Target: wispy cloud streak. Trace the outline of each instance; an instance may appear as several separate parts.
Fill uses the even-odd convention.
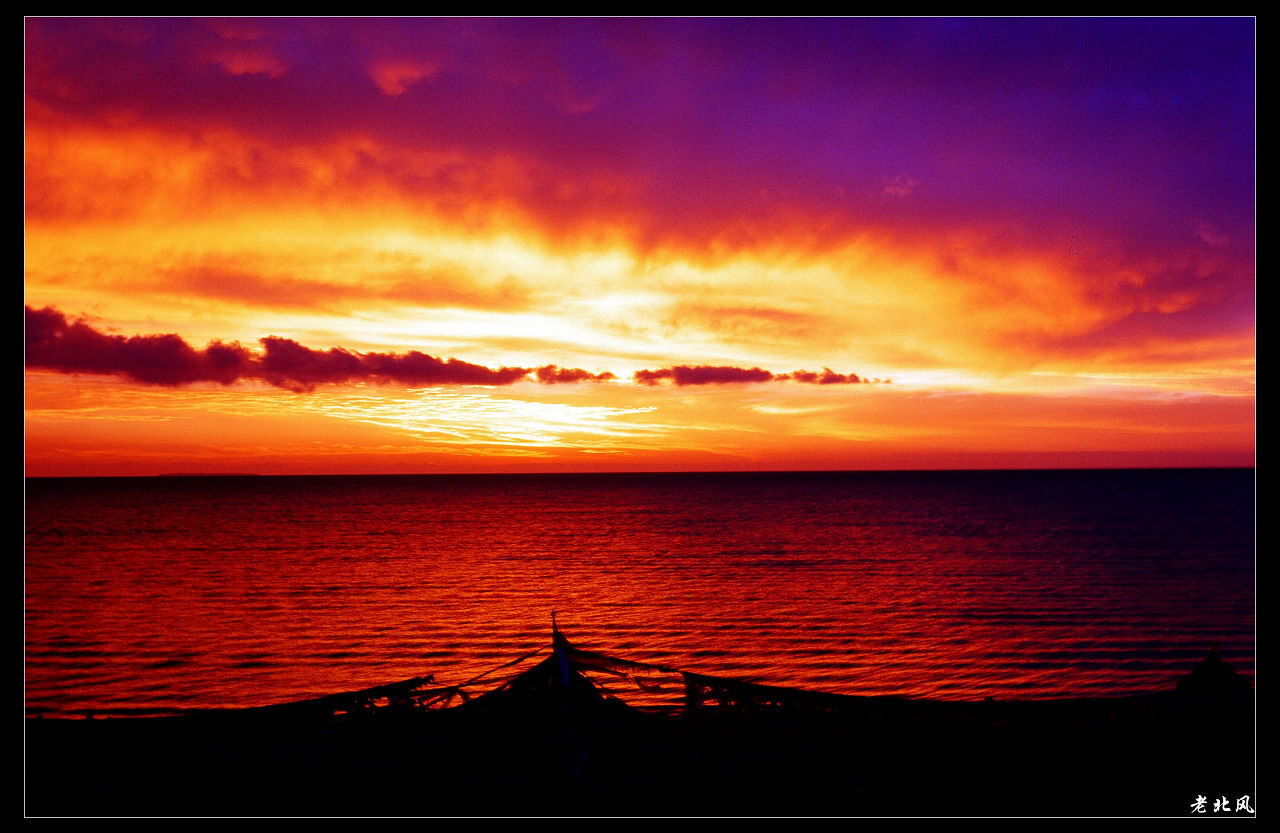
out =
[[[635,372],[634,380],[642,384],[654,386],[667,382],[680,386],[719,385],[726,384],[794,381],[806,384],[826,385],[837,384],[886,383],[892,380],[877,378],[873,379],[862,377],[855,373],[839,374],[826,367],[821,373],[799,370],[789,373],[776,374],[758,367],[746,368],[730,366],[689,366],[682,365],[656,370],[640,370]]]

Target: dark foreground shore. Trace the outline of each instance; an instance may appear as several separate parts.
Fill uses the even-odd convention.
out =
[[[441,712],[391,707],[336,716],[296,716],[265,710],[158,718],[74,719],[31,718],[26,721],[26,812],[28,816],[333,816],[584,816],[724,815],[849,816],[1189,816],[1203,796],[1203,813],[1238,816],[1241,797],[1256,812],[1254,694],[1175,693],[1123,699],[961,703],[850,697],[839,709],[702,707],[676,716],[641,713],[599,696],[575,673],[569,697],[546,679],[531,678],[519,686]]]

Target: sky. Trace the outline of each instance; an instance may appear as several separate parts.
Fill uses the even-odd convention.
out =
[[[1251,19],[26,19],[24,314],[25,471],[28,476],[119,475],[1251,466],[1255,456],[1255,22]]]

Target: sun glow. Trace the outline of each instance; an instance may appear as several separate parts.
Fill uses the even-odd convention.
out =
[[[332,417],[394,428],[415,436],[446,439],[456,444],[560,447],[566,445],[609,445],[659,441],[676,427],[630,419],[636,415],[653,413],[654,407],[621,408],[523,400],[480,393],[464,393],[432,389],[393,395],[382,393],[348,394],[327,398],[323,401],[305,400],[301,407]]]

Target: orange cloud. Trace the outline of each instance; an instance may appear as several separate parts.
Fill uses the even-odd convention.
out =
[[[290,69],[290,63],[273,53],[268,46],[255,44],[236,44],[216,47],[204,53],[204,60],[220,67],[230,75],[263,75],[273,79],[281,77]]]
[[[388,96],[399,96],[417,83],[434,75],[439,69],[438,65],[426,61],[411,59],[387,59],[377,61],[369,67],[369,75],[379,89]]]

